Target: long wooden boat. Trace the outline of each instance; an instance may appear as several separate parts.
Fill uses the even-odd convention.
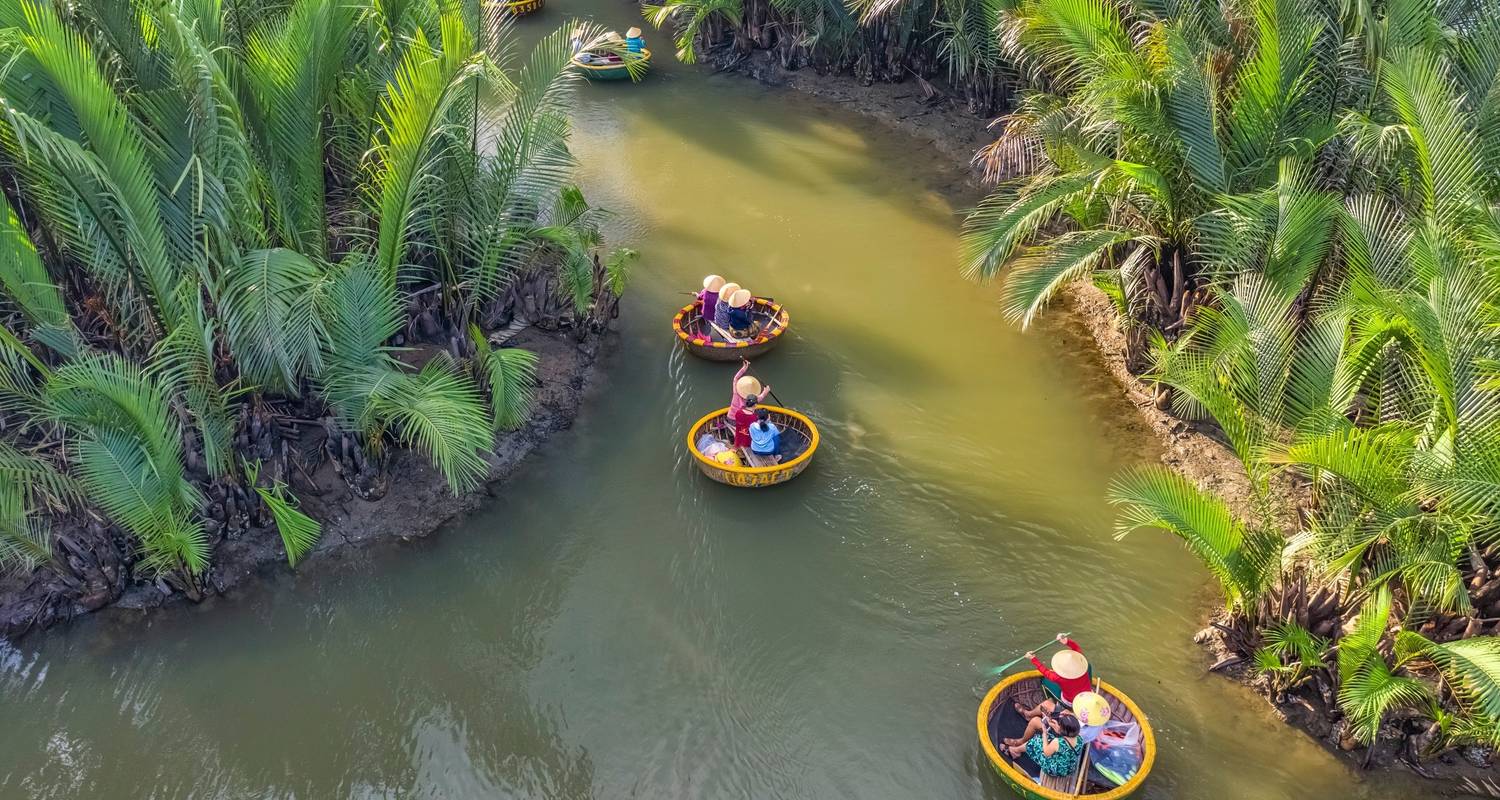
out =
[[[722,484],[744,488],[759,488],[783,483],[799,475],[809,464],[818,447],[820,439],[816,426],[809,418],[795,411],[777,406],[762,405],[769,413],[769,420],[781,429],[781,463],[765,465],[726,465],[703,453],[698,446],[699,438],[706,434],[714,436],[721,443],[732,444],[733,435],[727,416],[729,408],[722,408],[705,415],[692,426],[686,438],[688,448],[700,470],[708,477]]]
[[[581,72],[584,77],[591,81],[615,81],[631,79],[631,75],[626,61],[603,65],[582,63],[578,59],[578,54],[572,58],[572,66]],[[639,64],[639,71],[643,74],[650,69],[651,51],[644,48],[640,54],[627,53],[624,58]]]
[[[696,301],[682,308],[673,318],[672,327],[683,346],[689,353],[711,361],[727,361],[758,356],[775,346],[789,328],[789,314],[782,306],[764,298],[753,298],[751,316],[761,323],[761,332],[756,338],[738,342],[715,341],[710,334],[710,329],[703,319],[699,305]]]
[[[990,690],[979,707],[977,719],[978,737],[985,754],[1004,782],[1027,800],[1068,800],[1083,797],[1093,800],[1120,800],[1134,794],[1148,777],[1156,756],[1156,743],[1148,719],[1130,699],[1116,688],[1101,681],[1097,690],[1109,703],[1112,721],[1135,722],[1141,727],[1141,762],[1134,775],[1122,785],[1112,787],[1097,774],[1085,781],[1080,792],[1074,793],[1078,783],[1078,774],[1063,777],[1041,776],[1041,782],[1021,769],[1006,755],[1002,755],[1001,739],[1018,737],[1025,723],[1016,723],[1019,717],[1012,705],[1017,702],[1029,709],[1045,699],[1040,673],[1034,670],[1008,676]]]
[[[499,3],[501,10],[514,16],[524,16],[541,10],[544,5],[544,0],[510,0],[506,2]]]

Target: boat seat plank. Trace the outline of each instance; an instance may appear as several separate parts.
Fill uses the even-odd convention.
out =
[[[1040,785],[1048,789],[1068,794],[1072,794],[1077,781],[1076,770],[1075,774],[1066,776],[1052,776],[1045,773],[1041,773],[1041,778]]]
[[[775,466],[778,462],[774,456],[767,456],[754,454],[748,450],[743,450],[744,458],[748,466],[755,467],[764,467]]]

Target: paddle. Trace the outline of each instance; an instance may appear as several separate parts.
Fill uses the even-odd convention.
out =
[[[1019,662],[1026,659],[1024,652],[1022,655],[1005,664],[991,670],[989,674],[993,676],[1001,674]],[[1037,651],[1059,643],[1055,637],[1043,645],[1031,649],[1029,652],[1035,653]],[[1064,638],[1071,637],[1071,633],[1063,633]]]
[[[769,390],[768,392],[770,396],[775,402],[776,405],[785,408],[790,408],[785,405],[775,393],[774,390]],[[759,381],[758,376],[754,376],[758,379]],[[746,373],[749,374],[754,374],[752,373]],[[747,363],[748,366],[748,360]]]
[[[1072,793],[1075,796],[1080,795],[1084,786],[1089,767],[1090,749],[1086,744],[1083,757],[1081,761],[1078,780]],[[1100,684],[1100,680],[1096,673],[1093,691],[1097,694]]]
[[[736,337],[713,322],[709,320],[708,324],[716,331],[728,341],[734,343],[739,343],[747,341]]]

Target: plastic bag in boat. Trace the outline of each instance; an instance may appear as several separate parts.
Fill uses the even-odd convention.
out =
[[[1090,746],[1091,763],[1098,772],[1116,785],[1121,785],[1133,777],[1139,768],[1143,758],[1140,726],[1133,722],[1108,721],[1102,728]]]
[[[698,438],[696,445],[700,452],[720,465],[726,467],[741,467],[742,463],[737,453],[724,442],[711,434],[705,433]]]
[[[703,433],[696,442],[697,450],[710,458],[714,457],[718,453],[727,450],[728,446],[721,440],[709,433]]]

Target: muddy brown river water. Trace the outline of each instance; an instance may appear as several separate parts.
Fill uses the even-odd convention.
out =
[[[1000,319],[992,289],[965,284],[953,268],[959,210],[971,199],[945,159],[835,107],[672,63],[660,34],[650,34],[660,53],[647,83],[583,86],[575,145],[589,199],[615,210],[606,234],[643,254],[598,386],[575,429],[554,438],[483,512],[419,544],[378,547],[268,579],[227,599],[138,621],[92,619],[0,648],[0,798],[1007,798],[976,744],[974,717],[984,670],[1065,629],[1074,632],[1106,679],[1129,693],[1151,715],[1162,749],[1144,798],[1417,798],[1426,789],[1403,776],[1362,777],[1272,716],[1256,696],[1206,671],[1191,638],[1213,598],[1205,571],[1165,534],[1115,542],[1105,486],[1119,468],[1156,455],[1087,348],[1055,320],[1023,335]],[[731,367],[684,357],[667,324],[684,291],[712,270],[790,306],[794,335],[755,366],[783,400],[817,419],[824,441],[812,467],[792,484],[760,492],[735,491],[703,480],[683,453],[685,426],[727,398]],[[633,22],[630,5],[592,0],[596,19],[622,28]],[[553,6],[528,31],[561,23]]]

